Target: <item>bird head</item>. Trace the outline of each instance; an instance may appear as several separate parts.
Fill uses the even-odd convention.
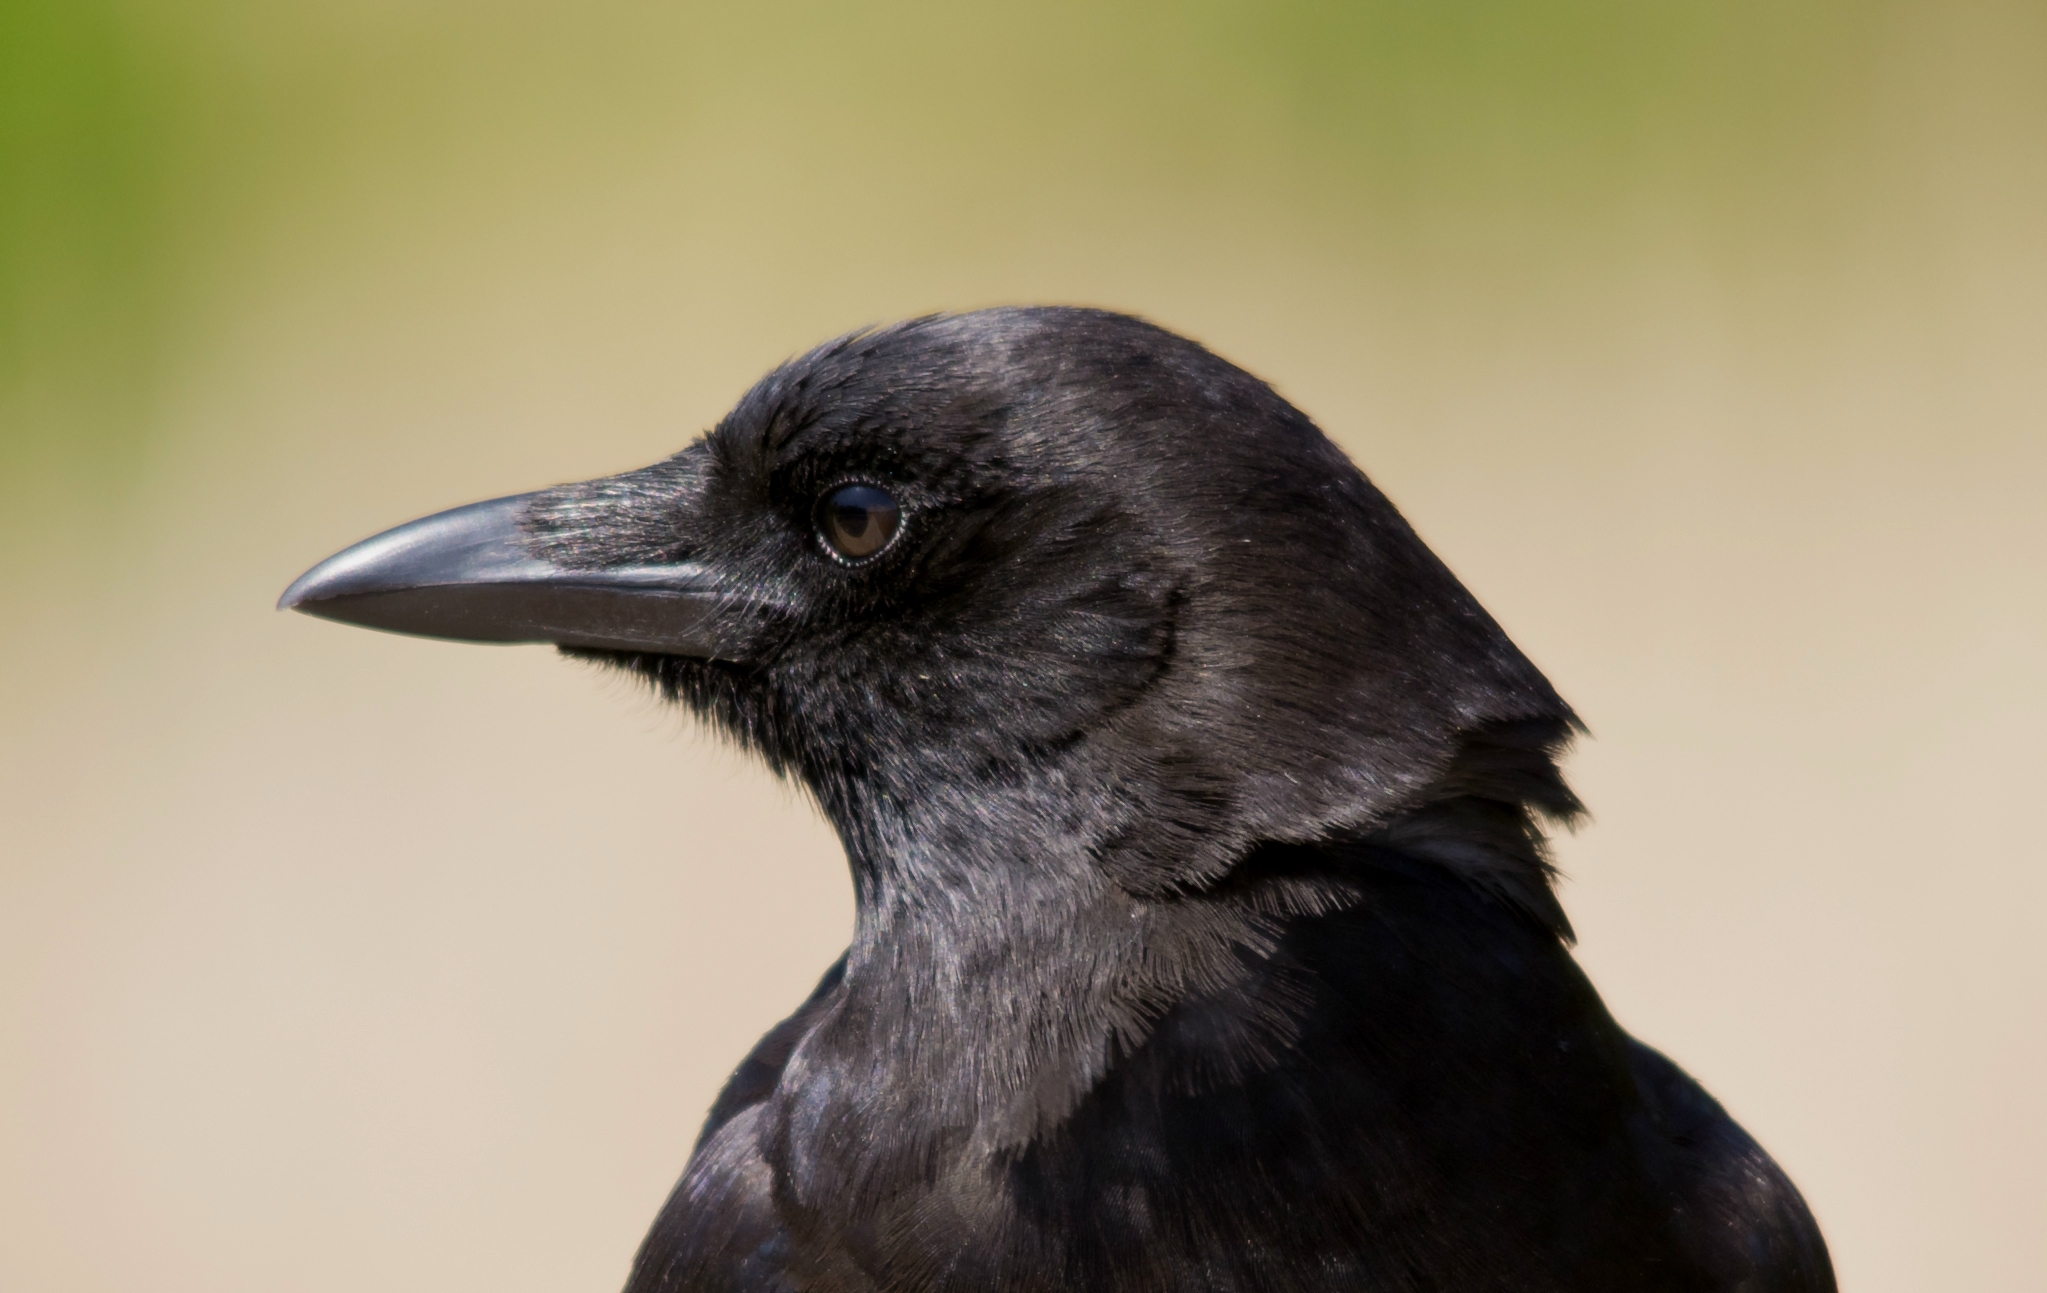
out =
[[[1373,828],[1404,808],[1449,766],[1464,735],[1503,723],[1570,724],[1570,710],[1386,500],[1315,426],[1265,384],[1189,341],[1131,317],[1084,309],[1019,308],[926,318],[837,339],[769,373],[707,436],[651,467],[444,512],[367,540],[314,567],[285,593],[281,606],[371,627],[464,640],[544,642],[639,673],[808,786],[840,829],[860,873],[906,852],[957,857],[1063,844],[1132,893],[1160,894],[1214,883],[1250,845]]]

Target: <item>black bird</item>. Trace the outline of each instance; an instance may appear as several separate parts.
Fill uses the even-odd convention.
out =
[[[1384,498],[1319,430],[1263,383],[1184,338],[1112,312],[1038,307],[925,318],[836,340],[768,374],[706,438],[644,470],[452,510],[365,541],[308,572],[280,604],[369,627],[476,641],[540,641],[638,673],[809,789],[844,840],[859,910],[850,950],[735,1071],[633,1266],[628,1290],[1737,1290],[1764,1293],[1834,1289],[1824,1241],[1790,1180],[1697,1083],[1618,1027],[1572,959],[1542,832],[1581,813],[1556,764],[1579,724],[1572,711]]]

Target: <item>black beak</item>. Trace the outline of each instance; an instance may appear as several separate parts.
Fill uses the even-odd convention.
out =
[[[406,634],[474,642],[535,643],[707,657],[719,656],[715,631],[718,609],[736,600],[701,564],[684,563],[585,570],[562,568],[529,552],[521,524],[532,493],[463,506],[402,525],[348,548],[310,569],[285,591],[277,606],[351,624]]]

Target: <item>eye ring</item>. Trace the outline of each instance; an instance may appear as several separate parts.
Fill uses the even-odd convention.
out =
[[[820,540],[831,554],[847,564],[861,564],[876,557],[890,545],[901,528],[901,507],[894,497],[880,487],[864,481],[847,481],[827,491],[818,501],[814,524]]]

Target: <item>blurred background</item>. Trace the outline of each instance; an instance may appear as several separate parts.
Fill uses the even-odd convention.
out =
[[[617,1287],[724,1073],[844,946],[851,910],[843,859],[806,802],[626,684],[533,648],[462,647],[351,631],[270,610],[292,576],[363,534],[454,503],[637,466],[683,445],[777,360],[851,327],[931,310],[1037,300],[1112,305],[1188,333],[1277,384],[1363,464],[1590,722],[1571,770],[1595,820],[1559,847],[1586,965],[1622,1022],[1693,1070],[1783,1162],[1813,1203],[1848,1290],[2038,1290],[2047,1280],[2047,852],[2040,835],[2047,724],[2047,5],[1996,0],[1405,0],[987,5],[474,0],[0,0],[0,1287],[24,1290],[603,1290]]]

